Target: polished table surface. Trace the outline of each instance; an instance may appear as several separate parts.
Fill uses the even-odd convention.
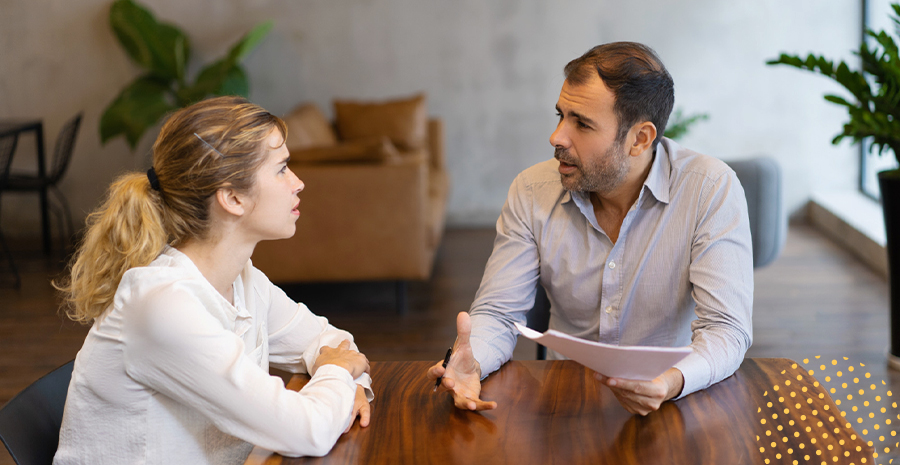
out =
[[[851,464],[874,464],[872,450],[844,418],[824,387],[800,365],[788,359],[746,359],[734,375],[710,388],[663,405],[661,409],[645,417],[629,414],[620,406],[613,394],[594,379],[591,371],[572,361],[511,361],[483,382],[483,399],[498,401],[498,409],[479,413],[455,410],[448,394],[432,394],[433,384],[426,381],[425,370],[434,362],[371,362],[375,396],[370,427],[360,428],[356,423],[348,434],[343,435],[326,458],[287,458],[256,448],[246,464],[366,463],[451,464],[512,463],[521,465],[554,463],[673,464]],[[288,387],[298,389],[305,381],[303,376],[294,376]]]

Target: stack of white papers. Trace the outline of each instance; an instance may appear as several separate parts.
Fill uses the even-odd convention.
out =
[[[589,341],[571,336],[551,329],[542,334],[516,322],[516,326],[522,335],[582,364],[588,368],[609,377],[637,380],[653,380],[692,352],[691,347],[674,347],[618,346]]]

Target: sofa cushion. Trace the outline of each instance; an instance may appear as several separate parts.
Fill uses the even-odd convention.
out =
[[[397,148],[403,151],[412,150],[424,147],[427,141],[427,112],[424,93],[408,98],[380,102],[334,101],[335,115],[335,123],[341,139],[348,140],[374,136],[388,136]]]
[[[292,161],[307,163],[369,162],[393,163],[400,160],[400,156],[396,149],[387,137],[372,137],[339,143],[332,146],[318,147],[290,150]]]
[[[288,129],[286,144],[289,150],[302,149],[313,147],[333,146],[337,143],[337,139],[333,127],[318,107],[312,103],[306,103],[295,108],[291,113],[284,117],[284,121]]]

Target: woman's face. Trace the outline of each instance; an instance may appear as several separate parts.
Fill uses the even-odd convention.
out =
[[[300,214],[298,194],[303,190],[304,184],[287,166],[290,156],[281,133],[274,128],[264,143],[266,159],[256,175],[256,184],[251,195],[251,204],[245,223],[251,236],[258,240],[269,240],[289,238],[295,233],[297,220]]]

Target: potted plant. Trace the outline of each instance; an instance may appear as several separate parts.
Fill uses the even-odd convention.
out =
[[[872,48],[864,40],[856,54],[861,58],[862,70],[852,70],[843,61],[836,63],[823,57],[810,54],[804,59],[795,55],[781,54],[778,59],[767,61],[769,65],[783,64],[818,73],[832,79],[843,86],[854,97],[855,103],[836,95],[825,95],[827,101],[846,107],[850,119],[843,127],[843,131],[833,138],[832,143],[837,144],[846,137],[858,143],[866,139],[871,141],[870,151],[877,148],[880,156],[886,151],[891,152],[900,160],[900,54],[893,36],[883,31],[876,32],[866,29],[866,35],[874,40]],[[890,367],[900,369],[900,169],[878,172],[886,231],[891,297],[891,343],[888,358]],[[900,4],[890,4],[895,15],[891,17],[895,25],[895,33],[900,34]]]
[[[676,108],[665,128],[664,136],[674,140],[677,140],[686,135],[693,126],[698,122],[708,120],[710,116],[706,113],[701,113],[689,115],[685,115],[681,108]]]
[[[109,20],[114,33],[127,53],[145,72],[122,90],[101,116],[100,127],[101,139],[103,143],[119,135],[124,135],[133,151],[145,130],[156,124],[163,116],[171,111],[191,104],[211,95],[238,95],[246,97],[249,93],[249,85],[246,73],[240,63],[265,37],[272,28],[272,23],[268,22],[255,27],[237,42],[224,57],[206,66],[201,70],[192,83],[187,79],[186,72],[190,55],[190,44],[186,35],[173,25],[157,21],[151,12],[132,0],[117,0],[111,6]]]

